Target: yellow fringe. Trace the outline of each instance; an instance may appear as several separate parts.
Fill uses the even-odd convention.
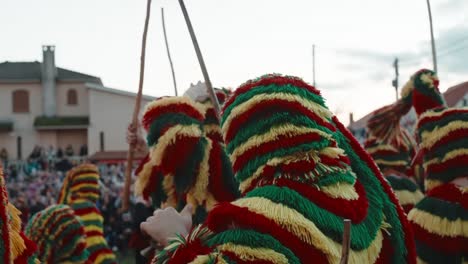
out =
[[[287,264],[288,260],[285,255],[268,248],[252,248],[247,246],[232,244],[234,243],[227,243],[216,247],[218,250],[230,252],[234,254],[244,261],[250,261],[261,260],[268,261],[273,263],[282,264]]]
[[[394,191],[399,201],[400,205],[415,204],[419,202],[420,200],[424,198],[424,196],[422,192],[418,190],[414,191],[416,192],[412,192],[405,190],[400,190],[398,191]]]
[[[321,187],[320,190],[324,193],[333,198],[337,198],[349,200],[356,200],[360,197],[359,196],[354,187],[354,185],[347,183],[338,183],[333,185]]]
[[[452,237],[459,236],[468,237],[468,221],[464,221],[460,218],[454,221],[451,221],[446,218],[442,218],[420,210],[415,208],[409,212],[408,217],[409,220],[417,224],[427,231],[441,236],[445,236]]]
[[[380,144],[374,147],[365,148],[367,152],[372,154],[378,151],[387,151],[398,152],[398,150],[394,147],[388,144],[383,144],[380,142],[378,143]]]
[[[147,185],[151,176],[152,171],[153,167],[151,160],[148,160],[143,166],[143,167],[139,174],[135,183],[135,188],[134,186],[135,194],[138,196],[142,195],[144,189]]]
[[[149,111],[155,108],[166,106],[173,104],[175,105],[182,104],[187,104],[191,106],[196,110],[202,115],[206,114],[205,113],[205,108],[203,108],[196,104],[191,98],[183,96],[179,96],[181,97],[169,97],[158,100],[153,101],[149,103],[145,106],[144,114]]]
[[[445,154],[442,160],[438,158],[435,158],[428,161],[423,164],[424,169],[427,170],[427,168],[431,165],[440,163],[444,163],[448,161],[449,160],[462,156],[468,155],[468,150],[467,148],[464,148],[460,149],[456,149]]]
[[[8,202],[7,209],[7,214],[8,212],[10,218],[9,221],[9,235],[10,239],[11,255],[12,259],[15,259],[23,253],[26,248],[25,242],[24,241],[20,235],[21,227],[21,221],[20,216],[21,212],[12,204]]]
[[[439,180],[427,179],[425,179],[424,182],[425,187],[426,191],[430,190],[443,184],[445,183]]]
[[[426,73],[421,75],[420,74],[420,78],[423,83],[429,86],[429,88],[433,89],[435,88],[434,81],[434,80],[438,80],[438,79],[437,75],[431,75]]]
[[[428,149],[438,142],[449,133],[463,128],[467,128],[468,126],[468,121],[464,121],[456,120],[458,121],[453,121],[446,125],[442,127],[438,127],[431,131],[426,131],[422,132],[421,137],[421,145],[424,149]]]
[[[202,132],[198,125],[192,124],[194,125],[183,126],[185,125],[176,125],[170,128],[158,139],[158,143],[151,149],[150,153],[150,157],[154,165],[157,166],[161,165],[162,158],[164,157],[164,152],[168,146],[174,144],[177,140],[177,136],[181,136],[200,137],[202,136]]]
[[[251,211],[262,215],[270,219],[296,236],[303,241],[325,253],[330,263],[338,263],[341,257],[341,249],[342,245],[329,238],[320,231],[315,224],[306,218],[296,210],[287,207],[281,204],[277,204],[265,198],[257,197],[245,198],[237,200],[232,204],[242,207],[247,208]],[[355,251],[350,249],[349,263],[374,263],[378,257],[382,247],[383,237],[380,229],[374,240],[367,249],[360,251]]]
[[[226,119],[222,128],[223,134],[225,135],[230,126],[232,120],[236,118],[241,114],[257,106],[260,102],[278,99],[285,101],[293,102],[297,102],[304,106],[310,111],[315,113],[325,122],[329,122],[329,119],[334,115],[331,111],[320,105],[312,101],[303,98],[299,96],[286,93],[279,92],[272,94],[261,94],[253,96],[252,98],[245,102],[244,102],[232,109],[231,113]]]
[[[392,166],[406,166],[408,165],[408,161],[403,160],[393,161],[384,160],[380,159],[376,159],[375,162],[381,166],[381,165]]]
[[[230,156],[232,162],[234,162],[237,158],[250,149],[254,148],[262,144],[269,142],[277,141],[279,136],[284,135],[289,135],[290,137],[302,135],[309,133],[315,133],[319,134],[323,137],[329,139],[331,136],[317,129],[305,127],[299,127],[292,125],[288,124],[271,128],[270,130],[263,134],[259,135],[255,135],[250,138],[245,142],[240,145],[234,150]]]
[[[200,255],[196,257],[193,261],[189,262],[189,264],[203,264],[208,263],[209,259],[214,256],[210,255]]]
[[[104,253],[106,254],[101,254],[96,258],[95,263],[102,263],[106,260],[108,259],[111,260],[115,260],[115,256],[114,254]]]
[[[82,215],[80,218],[84,221],[89,221],[89,220],[93,221],[97,220],[101,222],[103,222],[103,218],[101,214],[94,212],[93,213],[89,213],[85,215]]]
[[[194,186],[188,191],[188,195],[193,197],[195,200],[197,205],[202,205],[205,200],[206,200],[206,196],[208,191],[209,179],[209,162],[210,154],[212,147],[212,141],[209,139],[207,139],[207,144],[205,150],[204,156],[199,168],[198,175],[196,175],[196,181]]]
[[[418,257],[417,258],[417,264],[428,264],[428,263],[422,260]]]

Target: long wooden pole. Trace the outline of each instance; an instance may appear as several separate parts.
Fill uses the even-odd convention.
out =
[[[162,23],[164,36],[167,53],[171,69],[172,73],[173,81],[174,86],[175,96],[178,96],[178,94],[176,80],[174,68],[170,53],[169,45],[168,43],[166,30],[165,23],[164,8],[161,8]]]
[[[181,7],[188,29],[190,33],[191,37],[201,68],[204,77],[208,92],[213,103],[217,117],[220,118],[220,105],[218,101],[211,83],[205,63],[201,53],[201,51],[195,34],[188,14],[184,3],[183,0],[179,0],[179,3]]]
[[[146,18],[145,20],[143,36],[142,41],[142,45],[140,61],[140,70],[139,85],[138,92],[136,98],[135,106],[132,119],[132,124],[135,129],[138,125],[138,118],[139,112],[141,105],[141,101],[144,78],[145,61],[146,45],[147,35],[150,16],[151,4],[152,0],[147,0]],[[127,165],[125,173],[125,182],[124,189],[122,206],[121,211],[127,211],[129,207],[131,178],[133,158],[134,158],[134,150],[135,144],[129,144],[129,150],[127,154]]]
[[[433,29],[432,14],[431,9],[430,2],[431,1],[427,0],[428,13],[430,26],[431,42],[432,49],[433,67],[434,72],[437,72],[437,63],[436,52],[434,36]]]
[[[342,246],[342,254],[340,264],[346,264],[348,263],[349,255],[350,244],[351,232],[351,222],[349,219],[345,219],[344,222],[344,228]]]

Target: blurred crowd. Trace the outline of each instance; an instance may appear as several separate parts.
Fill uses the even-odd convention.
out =
[[[60,149],[56,150],[51,148],[45,149],[41,147],[36,147],[26,161],[9,161],[8,158],[1,157],[3,164],[7,188],[11,202],[22,212],[22,219],[23,227],[32,215],[55,203],[59,194],[64,179],[67,171],[73,167],[86,161],[86,148],[85,146],[79,151],[80,156],[75,155],[72,148],[67,147],[64,151]],[[121,196],[124,184],[124,176],[125,168],[124,164],[97,164],[99,168],[101,177],[101,197],[97,204],[104,218],[104,234],[111,248],[115,251],[125,251],[128,247],[129,242],[135,226],[132,222],[132,215],[128,213],[121,214],[117,211],[121,208]],[[130,203],[134,203],[133,196]]]

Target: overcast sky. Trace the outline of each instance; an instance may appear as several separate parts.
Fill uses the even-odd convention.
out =
[[[390,83],[394,76],[393,60],[397,55],[400,60],[400,85],[404,84],[410,74],[422,67],[432,68],[429,27],[426,0],[235,0],[184,0],[196,32],[212,82],[217,87],[236,87],[245,81],[263,74],[275,72],[299,76],[312,83],[312,43],[316,44],[316,86],[323,92],[329,108],[348,124],[348,112],[354,112],[356,119],[382,105],[392,102],[396,95]],[[0,61],[42,61],[41,44],[56,44],[56,62],[58,66],[101,77],[105,86],[137,92],[141,43],[146,4],[146,0],[0,0]],[[177,0],[153,0],[148,41],[144,93],[155,96],[174,95],[171,74],[164,43],[161,19],[161,7],[165,8],[166,24],[180,94],[203,77]],[[468,0],[431,0],[442,90],[468,79]]]

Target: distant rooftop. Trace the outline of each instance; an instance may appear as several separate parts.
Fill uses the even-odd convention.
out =
[[[41,81],[41,63],[37,61],[31,62],[11,62],[7,61],[0,64],[0,82],[22,82],[37,81]],[[78,81],[83,82],[94,83],[102,85],[102,80],[98,77],[81,73],[58,67],[57,68],[57,81]]]

